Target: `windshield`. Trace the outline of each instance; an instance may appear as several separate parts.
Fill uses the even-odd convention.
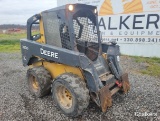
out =
[[[74,32],[76,40],[77,46],[78,51],[79,51],[86,54],[91,60],[95,60],[97,58],[99,50],[98,39],[97,29],[96,22],[96,17],[92,12],[88,11],[80,10],[82,11],[78,11],[73,17],[73,24]]]

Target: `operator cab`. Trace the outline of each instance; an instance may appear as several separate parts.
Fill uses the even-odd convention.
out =
[[[36,41],[41,38],[37,37],[38,38],[33,38],[33,36],[31,36],[31,32],[32,24],[43,21],[44,33],[44,35],[42,35],[45,39],[45,43],[51,45],[67,49],[77,51],[81,53],[84,53],[90,60],[95,61],[97,58],[99,54],[101,47],[100,48],[101,45],[99,31],[98,25],[97,8],[93,6],[82,4],[74,4],[70,5],[66,5],[48,10],[45,11],[38,15],[36,15],[32,17],[28,20],[27,29],[29,29],[27,37],[30,40]]]

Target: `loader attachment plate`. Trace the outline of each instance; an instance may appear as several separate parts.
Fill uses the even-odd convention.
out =
[[[107,108],[112,106],[112,95],[113,95],[119,91],[121,90],[123,93],[127,93],[130,89],[129,79],[128,78],[128,74],[126,73],[121,76],[122,80],[123,81],[119,84],[122,84],[121,87],[118,87],[118,85],[111,90],[110,91],[110,87],[111,86],[107,85],[100,89],[99,94],[100,98],[101,106],[103,112],[106,112]]]
[[[107,108],[107,107],[111,107],[112,105],[112,100],[111,93],[109,89],[109,86],[107,85],[103,87],[100,91],[100,95],[101,107],[103,112],[106,112]]]
[[[126,73],[122,75],[122,90],[125,94],[126,93],[130,90],[130,85],[128,77],[128,73]]]

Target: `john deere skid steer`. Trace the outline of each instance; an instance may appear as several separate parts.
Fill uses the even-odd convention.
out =
[[[98,18],[97,7],[83,4],[70,4],[44,11],[29,18],[27,22],[27,39],[21,39],[21,43],[22,59],[24,66],[29,66],[27,73],[27,78],[30,92],[37,97],[42,97],[46,95],[51,92],[53,97],[54,101],[59,109],[65,114],[69,116],[75,117],[81,114],[84,109],[86,109],[89,104],[90,98],[101,108],[103,112],[106,112],[106,109],[112,105],[112,95],[118,92],[124,93],[128,92],[130,88],[128,78],[128,74],[121,71],[119,64],[119,54],[120,56],[119,46],[115,42],[103,43],[101,41],[100,33],[98,25]],[[35,24],[39,25],[40,33],[34,35],[33,28]]]

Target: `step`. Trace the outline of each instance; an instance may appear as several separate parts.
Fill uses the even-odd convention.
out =
[[[121,89],[119,87],[115,87],[115,88],[111,90],[111,97],[113,95]]]

